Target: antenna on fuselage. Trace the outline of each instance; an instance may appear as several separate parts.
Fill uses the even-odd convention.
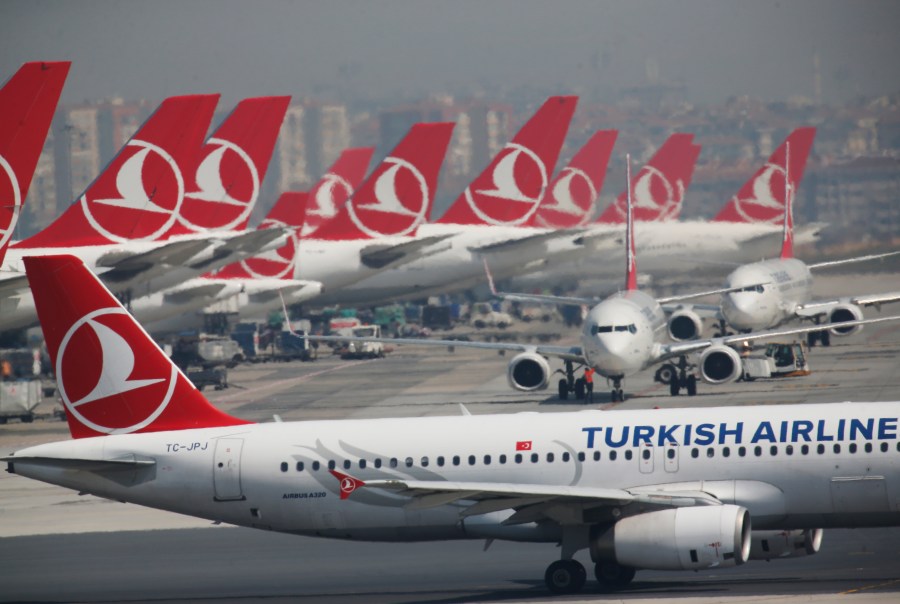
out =
[[[630,158],[630,154],[626,154],[626,189],[627,193],[626,200],[626,235],[625,239],[626,249],[626,291],[633,291],[638,289],[634,239],[633,209]]]
[[[783,239],[780,259],[786,259],[793,258],[793,212],[792,208],[793,202],[793,187],[790,178],[789,165],[790,167],[790,142],[785,142],[785,168],[784,172],[785,184],[785,205],[783,231]]]

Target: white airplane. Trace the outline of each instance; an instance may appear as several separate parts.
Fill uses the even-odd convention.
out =
[[[670,199],[681,199],[670,191],[682,191],[686,186],[679,187],[675,170],[660,165],[646,177],[651,187],[638,186],[645,178],[640,173],[635,181],[632,197],[647,199],[641,205],[649,209],[656,205],[657,212],[635,214],[641,223],[636,242],[641,252],[643,270],[654,275],[669,276],[695,271],[699,262],[708,269],[711,263],[728,267],[765,257],[782,236],[780,221],[784,206],[784,158],[788,144],[792,149],[791,182],[795,190],[800,181],[815,135],[815,128],[798,128],[793,131],[767,161],[742,187],[712,220],[666,221],[664,208],[671,207]],[[610,278],[614,276],[610,268],[619,260],[624,261],[620,230],[614,226],[620,219],[604,224],[597,223],[576,238],[586,245],[574,245],[562,238],[552,244],[556,253],[548,255],[546,261],[527,268],[540,273],[516,280],[516,288],[566,286],[587,275],[598,278]],[[799,230],[796,236],[798,242],[812,241],[823,225],[815,224]],[[624,208],[624,191],[615,203],[601,215],[615,220]],[[596,264],[597,253],[608,260],[601,265]]]
[[[584,398],[584,382],[575,378],[575,364],[591,367],[612,384],[611,400],[625,401],[622,385],[624,378],[672,359],[678,359],[678,366],[671,366],[674,374],[669,382],[671,395],[676,397],[683,388],[690,397],[696,394],[697,378],[690,370],[688,355],[698,353],[697,370],[704,381],[711,384],[721,384],[735,380],[741,374],[742,362],[733,346],[754,340],[815,332],[837,328],[831,323],[814,326],[757,332],[684,342],[662,343],[667,323],[665,306],[688,299],[729,292],[727,288],[657,299],[638,289],[634,244],[631,194],[628,194],[625,236],[626,258],[626,289],[597,303],[597,299],[520,294],[501,294],[508,299],[590,307],[583,325],[579,346],[568,347],[497,342],[484,342],[426,339],[383,339],[384,342],[422,346],[454,346],[520,352],[509,361],[507,373],[509,386],[522,391],[533,391],[546,388],[551,374],[548,357],[560,358],[565,364],[565,377],[558,381],[559,397],[565,399],[571,391],[579,398]],[[839,323],[841,330],[871,323],[898,320],[900,316],[865,320],[856,320]],[[377,339],[311,335],[309,339],[324,341],[372,341]],[[630,164],[626,191],[631,191]]]
[[[391,267],[409,257],[417,257],[421,251],[446,237],[415,237],[431,209],[438,184],[438,176],[454,127],[454,123],[420,123],[414,125],[391,152],[342,205],[325,196],[333,194],[349,195],[346,187],[331,186],[314,193],[315,206],[304,229],[309,234],[300,237],[294,279],[322,282],[325,292],[334,291]],[[333,217],[329,217],[334,207],[338,208]]]
[[[30,62],[24,64],[0,87],[0,266],[11,240],[46,138],[71,62]]]
[[[714,316],[720,319],[720,333],[725,333],[725,324],[740,332],[770,329],[798,319],[810,320],[818,324],[824,321],[833,324],[864,318],[862,308],[900,301],[900,292],[849,296],[830,300],[814,300],[812,296],[813,269],[881,259],[900,254],[900,251],[808,264],[795,257],[793,250],[793,227],[791,178],[785,178],[785,204],[783,212],[783,239],[780,257],[743,265],[728,275],[720,307],[703,306],[687,307],[677,310],[670,319],[669,332],[673,339],[688,340],[699,335],[702,325],[701,315]],[[830,335],[845,336],[858,332],[862,327],[839,326],[827,331],[808,333],[808,342],[811,347],[819,340],[826,346],[830,345]],[[788,173],[790,152],[789,148],[781,171]]]
[[[574,554],[589,549],[596,579],[606,590],[623,587],[642,569],[693,570],[734,567],[752,560],[772,560],[816,554],[825,528],[900,526],[900,407],[897,402],[788,405],[632,411],[599,411],[252,424],[214,408],[76,257],[35,257],[26,260],[73,440],[30,446],[3,458],[11,473],[98,496],[231,524],[303,535],[372,541],[479,539],[560,544],[559,557],[546,568],[545,583],[553,594],[578,593],[588,574]]]
[[[10,309],[0,317],[0,330],[23,328],[38,320],[23,272],[23,256],[74,252],[103,274],[103,279],[127,299],[164,289],[231,262],[279,245],[286,235],[279,230],[242,232],[257,198],[261,182],[290,97],[265,97],[241,101],[206,144],[202,143],[219,95],[199,95],[166,99],[73,206],[38,234],[12,245],[6,259],[7,278],[0,282],[0,294]]]
[[[374,148],[353,148],[343,151],[332,166],[308,194],[304,192],[286,192],[281,195],[257,229],[282,229],[288,233],[285,243],[277,249],[230,264],[213,272],[193,278],[166,290],[132,300],[130,310],[135,317],[152,331],[180,331],[197,327],[202,321],[195,311],[236,313],[244,319],[265,319],[270,311],[279,307],[283,298],[291,305],[307,301],[322,293],[322,283],[292,279],[296,268],[300,231],[309,215],[307,199],[316,200],[315,210],[325,203],[342,202],[362,181]]]
[[[493,268],[501,273],[521,265],[525,256],[542,257],[544,246],[542,238],[556,234],[545,228],[530,228],[540,203],[545,200],[545,194],[577,102],[577,97],[550,97],[465,190],[438,221],[421,225],[419,233],[425,242],[432,238],[438,242],[423,247],[420,256],[409,255],[391,267],[341,289],[326,288],[326,293],[316,301],[322,304],[351,304],[362,302],[369,304],[411,296],[427,296],[433,288],[446,289],[449,285],[463,289],[482,278],[481,255],[497,245],[514,240],[518,242],[516,253],[491,255]]]

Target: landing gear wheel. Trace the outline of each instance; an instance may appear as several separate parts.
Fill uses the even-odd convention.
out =
[[[624,391],[620,388],[614,388],[611,392],[611,398],[612,402],[624,402],[625,398],[624,397]]]
[[[664,384],[670,384],[672,380],[677,378],[677,369],[673,364],[666,363],[657,370],[654,379],[658,382]]]
[[[674,397],[679,395],[680,390],[681,386],[680,381],[676,375],[669,384],[670,388],[670,395]]]
[[[569,392],[568,387],[568,383],[566,379],[560,379],[558,383],[558,393],[560,400],[567,400]]]
[[[545,574],[545,582],[548,589],[555,594],[573,594],[581,591],[586,581],[586,571],[583,565],[575,560],[559,560],[550,564]]]
[[[585,385],[583,378],[578,378],[575,382],[574,388],[575,392],[575,398],[578,400],[582,400],[585,398],[585,394],[586,390]]]
[[[595,576],[601,588],[605,591],[614,591],[622,588],[629,584],[633,579],[636,572],[634,568],[623,566],[613,563],[596,563],[595,568]]]
[[[823,346],[828,347],[830,346],[830,332],[826,331],[822,331],[819,337],[821,342]]]
[[[625,402],[625,397],[624,392],[621,388],[617,390],[617,393],[619,402]]]
[[[697,383],[696,376],[692,375],[687,377],[686,384],[686,391],[689,396],[696,396],[697,390]]]

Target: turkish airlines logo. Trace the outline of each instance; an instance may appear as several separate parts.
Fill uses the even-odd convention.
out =
[[[299,244],[299,239],[296,232],[296,227],[291,227],[282,221],[267,219],[260,224],[259,229],[272,228],[280,228],[285,229],[290,233],[284,244],[276,250],[272,250],[241,261],[241,265],[253,278],[275,278],[280,279],[291,278],[294,269],[296,254]]]
[[[157,355],[142,355],[138,359],[129,342],[144,336],[140,328],[123,308],[105,308],[91,312],[74,323],[63,338],[57,355],[56,372],[58,377],[60,394],[67,411],[88,427],[97,432],[109,434],[134,432],[152,423],[165,409],[171,400],[177,379],[177,370],[173,364],[158,362]],[[120,396],[127,395],[127,401]]]
[[[230,141],[211,137],[207,142],[207,147],[213,147],[201,161],[196,171],[195,178],[196,189],[187,193],[185,203],[178,215],[178,220],[189,229],[196,231],[234,229],[249,217],[260,192],[260,178],[252,158],[241,147]],[[215,204],[212,209],[206,204]]]
[[[504,149],[504,154],[496,164],[491,176],[493,188],[472,191],[472,187],[467,187],[464,194],[468,204],[475,214],[485,223],[495,225],[514,225],[524,223],[536,211],[545,191],[549,181],[547,169],[540,157],[527,147],[514,143],[508,143]],[[513,212],[511,205],[498,205],[496,200],[508,201],[518,205]],[[540,176],[538,184],[532,178],[535,172]],[[515,215],[509,217],[510,212]]]
[[[680,205],[684,196],[685,189],[682,179],[677,179],[674,186],[661,171],[652,166],[644,166],[633,186],[632,195],[632,201],[635,214],[635,219],[647,221],[663,221],[677,218],[680,212]],[[616,210],[623,219],[626,215],[625,202],[615,203]]]
[[[339,175],[332,173],[327,173],[323,177],[312,195],[313,202],[307,210],[307,216],[303,229],[303,234],[310,234],[324,222],[337,216],[338,208],[350,198],[353,192],[353,188],[348,181]]]
[[[410,162],[394,157],[387,157],[383,163],[390,165],[377,178],[373,188],[375,200],[371,201],[360,195],[355,195],[346,203],[351,220],[360,230],[371,237],[394,236],[404,236],[410,234],[425,220],[430,198],[430,194],[427,182],[421,172]]]
[[[183,177],[177,164],[170,154],[159,146],[139,140],[132,140],[99,179],[85,193],[80,200],[86,219],[98,233],[115,242],[158,240],[175,223],[184,198],[185,189]]]
[[[566,167],[551,189],[550,202],[541,206],[538,215],[538,222],[545,226],[556,227],[556,221],[548,219],[547,212],[557,212],[569,217],[578,218],[576,224],[586,221],[597,198],[598,193],[591,178],[582,169]],[[565,224],[564,226],[574,226],[574,224]]]
[[[0,177],[0,208],[12,208],[7,218],[7,212],[0,213],[0,249],[3,249],[12,237],[22,204],[21,191],[13,168],[4,157],[0,155],[0,168],[5,177]]]
[[[741,199],[738,194],[732,198],[735,210],[744,221],[752,223],[779,223],[783,219],[785,187],[785,168],[768,162],[757,177],[753,180],[751,197]]]

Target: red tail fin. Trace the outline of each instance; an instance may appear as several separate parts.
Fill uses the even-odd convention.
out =
[[[597,131],[575,155],[566,168],[559,173],[546,192],[531,222],[532,226],[555,228],[569,228],[587,224],[603,185],[610,157],[618,134],[616,130]]]
[[[75,438],[134,432],[153,432],[194,428],[239,425],[249,423],[219,411],[206,400],[97,278],[74,256],[25,257],[24,263],[49,352],[56,371],[59,392],[64,404],[71,434]]]
[[[26,197],[42,149],[70,66],[70,62],[30,62],[23,65],[0,89],[0,265],[3,260],[7,246],[13,235],[20,211]]]
[[[790,174],[790,189],[795,191],[803,177],[805,166],[815,138],[816,129],[812,127],[805,127],[794,130],[768,160],[712,220],[715,221],[761,223],[777,224],[783,217],[785,201],[785,179],[787,146],[790,145],[790,164],[787,168]]]
[[[690,184],[700,147],[693,144],[693,134],[678,133],[670,136],[647,163],[642,167],[632,185],[633,213],[636,221],[659,221],[676,219],[680,214],[684,193]],[[608,207],[595,222],[606,224],[622,223],[625,219],[626,211],[626,192],[622,192],[613,204]]]
[[[132,240],[157,240],[165,236],[176,222],[185,194],[185,174],[196,165],[196,158],[209,125],[219,95],[195,95],[166,99],[77,201],[44,230],[15,246],[25,248],[99,245]]]
[[[379,165],[332,219],[318,228],[315,234],[316,239],[334,240],[379,238],[385,236],[413,236],[420,224],[429,216],[437,185],[439,171],[453,131],[454,123],[415,124],[392,152]]]
[[[626,189],[625,193],[626,197],[626,236],[625,240],[626,250],[626,291],[634,291],[638,289],[637,280],[637,275],[636,258],[634,236],[634,206],[631,193],[633,188],[632,184],[631,175],[630,156],[626,156]]]
[[[471,224],[522,225],[531,219],[545,193],[578,100],[575,96],[550,97],[508,144],[497,154],[492,162],[466,189],[438,222],[445,224]]]
[[[307,201],[309,195],[305,192],[285,192],[278,199],[263,222],[258,227],[259,229],[268,228],[291,228],[292,232],[283,245],[277,249],[231,264],[212,274],[214,278],[237,279],[264,278],[289,279],[293,278],[299,241],[299,232],[308,211]]]
[[[240,102],[208,140],[201,151],[197,164],[185,174],[186,193],[177,221],[166,236],[210,230],[244,230],[258,198],[261,184],[265,176],[284,117],[291,99],[289,96],[244,99]]]
[[[307,209],[302,233],[304,236],[311,235],[322,224],[335,217],[338,211],[346,202],[360,185],[363,179],[375,149],[367,146],[367,148],[354,148],[343,151],[339,157],[327,172],[310,191],[310,205]]]

